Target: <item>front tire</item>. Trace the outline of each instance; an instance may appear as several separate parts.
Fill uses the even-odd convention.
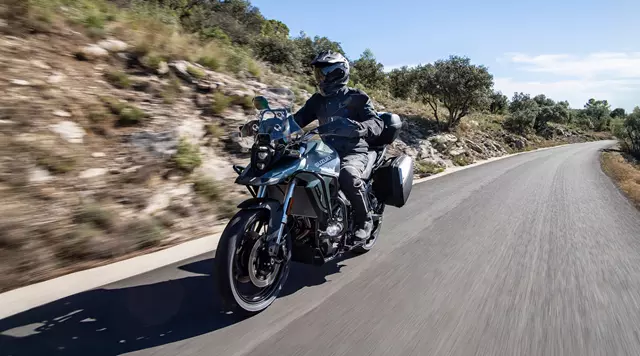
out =
[[[219,289],[223,301],[227,309],[251,315],[261,312],[271,305],[276,299],[288,277],[290,261],[286,259],[280,263],[269,261],[269,257],[264,250],[265,246],[263,238],[266,233],[270,218],[268,210],[241,210],[232,218],[222,234],[216,251],[215,260]]]

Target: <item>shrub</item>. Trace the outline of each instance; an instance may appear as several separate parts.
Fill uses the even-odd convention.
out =
[[[184,171],[189,172],[193,171],[202,164],[202,160],[200,155],[199,148],[197,145],[190,144],[187,140],[181,139],[178,145],[176,154],[173,156],[172,160],[176,167]]]
[[[468,158],[463,155],[454,156],[452,160],[455,165],[460,166],[465,166],[471,164],[471,162]]]
[[[118,88],[123,89],[129,89],[132,84],[130,79],[127,74],[121,71],[109,71],[104,74],[106,80],[112,85]]]
[[[251,60],[249,60],[247,66],[248,67],[247,69],[250,74],[255,77],[258,78],[261,76],[261,70],[259,66],[255,61]]]
[[[151,53],[147,53],[141,57],[140,62],[143,66],[152,70],[156,71],[159,69],[160,65],[161,61],[162,62],[167,60],[162,56],[155,54]]]
[[[224,130],[220,125],[214,123],[206,125],[205,129],[206,129],[208,135],[212,136],[214,138],[219,138],[223,136],[225,131]]]
[[[105,104],[110,110],[113,114],[118,116],[118,120],[116,122],[116,126],[134,126],[142,124],[143,120],[147,117],[146,113],[140,109],[127,103],[121,102],[114,98],[106,97],[101,98]]]
[[[103,258],[110,257],[112,252],[103,245],[100,240],[104,233],[89,224],[78,224],[65,236],[64,240],[55,247],[55,252],[57,257],[63,260],[68,261],[86,260],[92,258]]]
[[[136,126],[141,124],[144,118],[146,118],[146,113],[138,108],[133,106],[127,105],[119,112],[119,117],[116,123],[119,126]]]
[[[198,177],[194,183],[194,189],[197,193],[205,198],[210,201],[215,201],[219,200],[223,193],[221,189],[216,181],[210,178],[206,177]]]
[[[427,161],[416,161],[415,164],[414,169],[415,167],[415,172],[419,175],[431,175],[443,172],[445,169],[439,165],[435,163]]]
[[[246,95],[244,96],[235,96],[231,98],[233,104],[236,105],[240,105],[243,109],[248,110],[250,110],[254,108],[253,103],[253,98],[250,96]]]
[[[237,74],[244,70],[246,65],[246,61],[245,56],[241,54],[236,51],[232,51],[226,61],[226,69],[232,73]]]
[[[194,66],[188,66],[187,68],[187,72],[193,77],[197,79],[201,79],[205,77],[206,76],[206,72],[199,68]]]
[[[75,168],[77,162],[75,158],[70,156],[63,155],[48,151],[41,150],[37,155],[38,155],[36,159],[37,164],[45,168],[49,171],[55,174],[62,174],[67,173],[71,171]]]
[[[224,95],[224,94],[220,92],[213,93],[212,102],[213,102],[211,108],[213,114],[218,115],[222,114],[231,104],[235,98],[228,97]]]
[[[236,203],[235,205],[232,201],[226,200],[222,200],[217,206],[217,211],[218,215],[222,218],[229,219],[234,216],[237,211]]]
[[[96,204],[88,204],[81,207],[76,213],[74,219],[76,223],[83,224],[91,224],[92,226],[106,230],[112,229],[115,225],[115,216],[109,211]]]
[[[197,61],[197,63],[214,71],[216,71],[220,69],[221,65],[220,60],[214,57],[208,56],[202,56],[204,57],[200,57]]]
[[[182,92],[182,88],[180,80],[176,76],[172,75],[167,85],[165,85],[160,93],[160,96],[166,104],[173,104],[176,100],[176,98],[180,96]]]
[[[157,220],[150,218],[145,218],[141,219],[135,220],[127,224],[123,232],[127,235],[128,239],[133,242],[137,249],[142,249],[152,247],[159,244],[163,237],[163,230],[161,225]]]

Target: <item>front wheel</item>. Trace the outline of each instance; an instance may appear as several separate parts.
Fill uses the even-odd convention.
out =
[[[224,303],[230,309],[238,309],[242,312],[250,314],[258,313],[270,306],[277,297],[287,279],[290,265],[288,259],[278,260],[271,257],[268,253],[264,238],[267,232],[270,217],[268,210],[240,210],[231,220],[222,234],[216,252],[215,259],[219,288]]]

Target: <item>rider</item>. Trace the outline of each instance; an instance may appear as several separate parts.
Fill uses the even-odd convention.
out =
[[[373,222],[367,204],[362,177],[368,162],[368,142],[380,135],[383,129],[383,123],[374,109],[370,99],[365,93],[357,89],[347,87],[350,66],[348,60],[338,52],[324,51],[317,55],[311,64],[318,87],[318,93],[314,94],[294,116],[296,121],[300,127],[304,127],[317,119],[324,132],[335,132],[336,136],[323,137],[323,140],[337,152],[341,160],[341,166],[339,178],[340,188],[350,201],[353,208],[356,231],[354,236],[361,241],[368,239],[373,229]],[[336,121],[336,125],[327,124],[339,118],[348,119],[348,125],[344,125],[344,121]]]

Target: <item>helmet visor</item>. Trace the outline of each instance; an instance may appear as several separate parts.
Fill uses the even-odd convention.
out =
[[[326,66],[320,67],[318,66],[314,67],[314,77],[318,84],[326,83],[330,83],[334,80],[338,80],[344,76],[344,71],[343,71],[341,63],[337,63]]]

